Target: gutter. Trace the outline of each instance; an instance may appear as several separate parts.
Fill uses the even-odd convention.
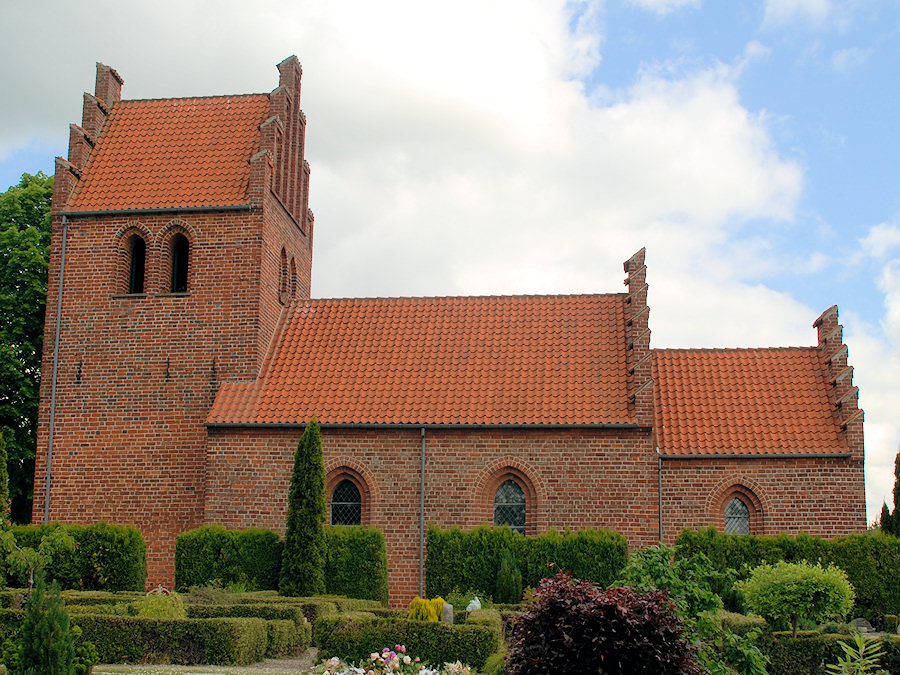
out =
[[[56,317],[51,382],[50,412],[49,419],[47,465],[45,483],[44,515],[43,520],[44,524],[49,524],[50,496],[51,492],[53,451],[56,410],[58,376],[59,356],[61,332],[63,291],[68,224],[66,213],[62,214],[62,235],[60,269],[56,308]]]
[[[849,452],[834,453],[820,452],[810,452],[808,453],[776,453],[754,454],[702,454],[680,455],[659,455],[660,461],[664,460],[700,460],[705,459],[710,460],[733,459],[787,459],[810,458],[850,458],[853,454]]]
[[[126,209],[116,209],[85,211],[66,211],[62,212],[63,217],[84,217],[114,215],[144,215],[174,213],[199,213],[215,211],[224,211],[239,212],[256,210],[257,206],[253,204],[239,204],[237,205],[205,206],[197,207],[171,207]]]
[[[413,423],[409,424],[391,423],[320,423],[320,428],[325,429],[402,429],[412,430],[419,429],[444,430],[496,429],[543,430],[583,429],[649,430],[651,426],[628,423],[566,424],[429,424]],[[205,422],[206,428],[254,428],[287,429],[304,429],[307,423],[261,423],[257,422],[243,423]]]

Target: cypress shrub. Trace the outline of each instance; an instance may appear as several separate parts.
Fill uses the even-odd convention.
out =
[[[711,527],[696,531],[686,530],[679,535],[676,546],[676,557],[689,556],[696,552],[704,552],[719,571],[736,570],[739,579],[747,578],[751,569],[765,563],[773,564],[781,561],[818,563],[825,566],[833,564],[845,571],[857,594],[854,615],[864,617],[875,625],[883,625],[883,615],[900,613],[900,584],[896,584],[896,570],[900,568],[900,539],[879,533],[870,533],[840,537],[828,540],[804,534],[793,537],[783,534],[774,536],[731,535],[721,534]],[[724,582],[721,587],[713,589],[722,596],[728,610],[744,613],[743,600]]]
[[[58,587],[53,587],[47,594],[42,575],[39,574],[34,587],[28,598],[19,636],[21,648],[18,652],[18,666],[14,671],[21,673],[42,673],[48,675],[72,675],[74,671],[73,661],[75,656],[74,641],[68,616],[64,608]]]
[[[559,568],[585,580],[604,586],[611,584],[617,577],[627,561],[627,542],[623,536],[607,530],[584,530],[561,533],[551,531],[535,537],[527,537],[513,532],[507,527],[492,528],[486,524],[465,532],[455,527],[445,530],[432,526],[428,527],[426,555],[426,591],[429,596],[447,595],[457,591],[471,591],[485,596],[496,597],[498,574],[504,549],[508,550],[519,563],[523,586],[536,587],[544,577],[552,576]]]
[[[386,548],[383,535],[379,529],[357,526],[334,526],[325,528],[326,550],[325,579],[326,593],[333,595],[342,595],[352,598],[367,599],[387,603],[388,597],[388,577]]]
[[[523,593],[522,584],[522,576],[514,557],[508,549],[504,549],[501,553],[501,560],[496,585],[496,592],[494,598],[495,602],[501,603],[514,604],[521,602]]]
[[[283,545],[277,534],[268,529],[256,528],[237,530],[228,530],[219,525],[205,525],[181,534],[176,539],[175,564],[175,587],[181,591],[191,586],[202,586],[218,581],[225,585],[242,583],[255,590],[277,590]]]
[[[146,577],[146,545],[139,531],[135,527],[98,522],[90,525],[61,524],[13,526],[11,530],[19,547],[37,548],[45,534],[60,527],[75,540],[75,553],[52,560],[45,570],[48,581],[57,582],[63,589],[77,589],[119,591],[126,590],[143,590]],[[14,579],[21,586],[27,586],[27,579]]]
[[[323,460],[320,427],[314,418],[307,426],[298,444],[289,491],[286,529],[279,583],[279,593],[289,596],[307,596],[325,593],[324,571],[326,558],[326,545],[324,529],[326,510],[324,465]]]
[[[10,505],[8,473],[8,459],[5,442],[2,433],[0,433],[0,527],[7,527],[10,523]]]

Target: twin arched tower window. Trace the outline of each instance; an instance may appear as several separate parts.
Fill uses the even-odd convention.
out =
[[[127,276],[125,280],[125,293],[133,295],[140,295],[146,292],[147,245],[144,237],[139,234],[133,234],[127,241],[125,248],[127,255]],[[186,293],[188,288],[189,251],[190,247],[189,241],[184,234],[178,233],[171,238],[169,245],[169,256],[170,268],[168,292],[173,293]]]

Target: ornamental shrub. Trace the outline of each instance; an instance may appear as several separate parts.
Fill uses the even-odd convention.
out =
[[[16,657],[10,658],[7,667],[8,672],[25,674],[30,673],[40,673],[46,675],[74,675],[73,661],[75,656],[74,641],[68,615],[65,611],[58,587],[54,586],[47,594],[43,579],[43,575],[39,574],[33,589],[29,595],[20,632]],[[5,649],[4,660],[7,658]]]
[[[324,526],[326,514],[325,477],[319,424],[314,418],[307,426],[300,440],[295,454],[294,467],[289,491],[286,529],[280,574],[279,591],[283,596],[307,596],[325,593],[325,580],[326,544]]]
[[[795,637],[800,619],[808,619],[818,623],[832,619],[842,620],[853,607],[854,591],[844,571],[832,565],[826,567],[804,563],[788,563],[783,561],[772,565],[762,565],[753,569],[748,579],[735,585],[743,595],[745,602],[752,612],[761,616],[777,629],[783,629],[790,625]]]
[[[276,590],[278,585],[283,545],[277,534],[270,530],[259,528],[228,530],[219,525],[205,525],[181,534],[176,539],[175,564],[175,587],[181,591],[193,586],[203,586],[217,582],[225,586],[241,583],[251,590]]]
[[[327,594],[346,596],[352,598],[375,600],[385,604],[388,600],[388,576],[386,546],[382,532],[378,529],[359,526],[334,526],[325,528],[326,547],[325,581]]]
[[[502,552],[506,549],[514,556],[522,576],[522,587],[536,587],[542,579],[554,573],[555,569],[563,569],[580,578],[605,586],[615,580],[627,561],[628,551],[627,541],[623,536],[607,530],[591,529],[560,533],[552,531],[533,537],[526,537],[506,527],[492,528],[486,524],[465,532],[455,527],[448,529],[429,526],[427,533],[426,558],[426,593],[430,596],[448,596],[461,591],[484,598],[493,598],[497,592],[497,584]]]
[[[534,675],[570,672],[601,672],[613,675],[641,672],[664,674],[700,675],[695,648],[684,641],[681,624],[666,591],[639,592],[622,587],[605,590],[562,572],[543,581],[536,591],[534,602],[515,624],[509,652],[509,667],[506,672],[516,675]]]
[[[900,614],[900,585],[896,580],[896,570],[900,568],[900,538],[873,532],[834,538],[828,540],[803,534],[792,537],[785,535],[769,536],[727,535],[708,528],[697,531],[685,531],[677,538],[676,557],[688,557],[698,551],[704,552],[718,571],[735,570],[739,579],[746,578],[752,568],[764,563],[774,564],[779,561],[798,562],[803,561],[818,562],[825,566],[832,564],[844,570],[856,593],[855,615],[866,617],[875,626],[882,626],[884,614]],[[728,610],[745,613],[742,595],[732,592],[726,580],[716,591],[723,599]]]
[[[512,553],[507,549],[503,549],[500,556],[500,565],[496,585],[496,591],[494,597],[494,601],[499,603],[516,604],[522,601],[522,576],[515,559]]]
[[[411,599],[407,619],[415,621],[438,621],[434,608],[429,601],[418,596]]]

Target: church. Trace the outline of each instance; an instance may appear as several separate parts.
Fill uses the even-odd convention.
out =
[[[126,523],[139,527],[148,544],[148,584],[173,584],[175,536],[204,523],[283,530],[293,454],[306,423],[315,416],[322,426],[330,523],[374,525],[387,539],[391,604],[405,603],[422,588],[424,527],[505,523],[527,535],[568,528],[608,528],[625,535],[631,547],[673,542],[681,530],[712,525],[726,532],[764,534],[802,531],[829,537],[865,530],[863,420],[836,306],[814,319],[810,346],[754,349],[652,349],[644,249],[624,261],[624,291],[597,294],[313,299],[310,284],[315,222],[309,206],[310,167],[304,158],[307,119],[300,107],[302,66],[293,56],[278,64],[278,86],[269,93],[141,100],[122,99],[122,76],[98,62],[94,94],[84,94],[82,124],[70,124],[68,157],[56,159],[33,521]]]

